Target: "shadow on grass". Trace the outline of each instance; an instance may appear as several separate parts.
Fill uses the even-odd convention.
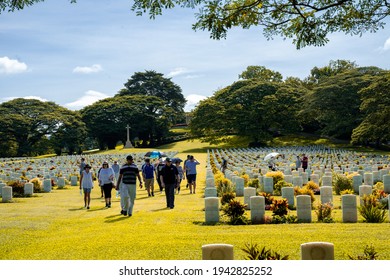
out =
[[[108,223],[112,223],[119,222],[125,220],[131,219],[131,217],[122,215],[123,214],[119,214],[115,215],[108,216],[104,219],[107,219],[103,222]]]
[[[151,212],[158,212],[162,211],[173,210],[167,207],[163,207],[165,208],[155,209],[151,210]]]

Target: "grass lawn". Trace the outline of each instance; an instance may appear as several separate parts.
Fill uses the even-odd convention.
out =
[[[129,218],[120,215],[119,199],[113,194],[113,208],[105,209],[105,203],[100,197],[100,191],[97,187],[93,188],[91,210],[83,210],[83,200],[79,193],[78,187],[68,187],[62,190],[55,189],[50,193],[37,194],[30,198],[15,198],[13,203],[0,203],[0,259],[5,260],[126,260],[201,260],[201,245],[215,243],[225,243],[234,245],[235,259],[240,260],[245,257],[241,249],[249,242],[257,243],[296,260],[300,259],[300,243],[319,241],[335,243],[335,259],[348,259],[348,254],[355,256],[363,253],[364,245],[373,245],[378,252],[380,259],[390,260],[390,223],[372,224],[360,222],[353,224],[341,224],[341,209],[335,211],[336,223],[330,224],[314,223],[306,224],[257,225],[238,226],[222,225],[204,225],[204,207],[203,190],[205,185],[206,149],[217,148],[197,141],[192,142],[186,141],[163,146],[158,150],[175,150],[179,152],[178,156],[184,159],[187,154],[192,154],[202,163],[198,169],[198,184],[197,193],[191,195],[183,182],[181,193],[175,197],[175,210],[166,209],[165,196],[156,191],[156,196],[149,198],[144,189],[138,189],[133,216]],[[124,158],[129,151],[141,151],[141,149],[107,151],[107,153],[123,153]],[[334,197],[336,207],[340,197]],[[317,220],[313,211],[313,221]]]

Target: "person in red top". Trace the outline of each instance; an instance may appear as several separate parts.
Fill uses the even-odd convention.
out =
[[[304,170],[305,172],[308,167],[308,158],[304,153],[301,161],[302,165],[302,167]]]

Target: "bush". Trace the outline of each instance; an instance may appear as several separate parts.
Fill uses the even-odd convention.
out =
[[[273,199],[270,210],[273,212],[273,216],[277,216],[275,215],[282,217],[288,214],[288,203],[287,199]]]
[[[333,173],[333,182],[332,182],[334,190],[336,194],[336,195],[340,195],[341,191],[349,189],[353,191],[353,185],[352,180],[347,178],[346,176],[335,173]]]
[[[320,189],[319,185],[317,184],[313,181],[309,181],[302,187],[309,189],[313,191],[313,193],[318,193]]]
[[[236,197],[235,193],[233,192],[225,192],[227,193],[223,193],[221,197],[221,205],[224,205],[228,203]]]
[[[380,203],[375,195],[365,195],[362,199],[362,204],[358,208],[359,213],[361,214],[364,220],[364,222],[373,223],[383,223],[386,219],[388,210]]]
[[[279,181],[284,180],[284,176],[283,172],[279,171],[270,171],[265,174],[266,177],[272,177],[273,179],[273,185],[277,184]]]
[[[224,177],[216,179],[215,184],[216,184],[218,196],[222,196],[223,193],[234,192],[234,187],[231,181]]]
[[[248,255],[244,258],[247,260],[288,260],[289,256],[288,255],[284,256],[283,256],[276,252],[266,248],[265,246],[260,250],[259,251],[258,244],[248,243],[247,242],[244,249],[241,249]]]
[[[293,184],[289,183],[287,183],[287,182],[283,180],[279,180],[275,185],[274,183],[274,189],[273,194],[277,196],[280,196],[281,194],[281,189],[284,187],[293,187]]]
[[[247,205],[240,202],[240,201],[233,199],[223,206],[222,209],[224,215],[229,217],[230,218],[230,222],[229,223],[233,225],[244,225],[249,223],[248,219],[244,216],[245,212],[245,208]]]
[[[244,187],[247,187],[249,182],[250,178],[248,174],[243,174],[239,176],[244,179]]]
[[[271,205],[273,202],[273,198],[271,194],[263,192],[262,192],[258,194],[260,195],[258,196],[262,196],[265,197],[265,205]]]
[[[294,194],[295,196],[300,195],[308,195],[312,198],[311,199],[312,204],[315,200],[314,192],[311,190],[305,187],[300,188],[300,187],[296,186],[298,187],[294,187]]]
[[[254,178],[256,179],[250,179],[248,183],[248,187],[256,188],[256,189],[260,188],[260,182],[258,178]]]
[[[22,183],[19,181],[8,181],[6,185],[12,187],[12,191],[13,197],[24,197],[24,183]]]
[[[329,203],[325,203],[323,204],[318,204],[316,207],[315,213],[317,214],[317,218],[318,222],[330,223],[334,222],[332,215],[333,206]]]
[[[43,189],[39,178],[34,178],[30,180],[30,183],[32,183],[34,187],[34,193],[44,192],[43,191]]]
[[[366,245],[364,249],[363,255],[359,255],[355,257],[348,255],[349,259],[352,260],[377,260],[379,255],[378,254],[374,247],[372,245],[370,246]]]
[[[348,189],[342,191],[341,190],[340,195],[350,194],[354,194],[355,193],[354,190]]]

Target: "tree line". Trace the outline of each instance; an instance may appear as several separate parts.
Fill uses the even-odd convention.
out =
[[[290,76],[284,80],[281,74],[261,66],[250,66],[239,76],[239,80],[228,86],[215,92],[213,96],[200,102],[192,113],[191,124],[191,131],[192,135],[211,143],[216,143],[228,141],[229,135],[238,135],[249,138],[252,145],[263,145],[275,135],[281,134],[305,132],[332,138],[347,140],[353,144],[374,145],[379,146],[387,143],[390,139],[390,126],[388,121],[390,116],[390,71],[384,70],[377,67],[360,67],[353,62],[345,60],[336,60],[323,67],[314,67],[307,78],[301,80]]]
[[[19,98],[0,104],[2,115],[0,122],[0,157],[23,156],[31,156],[50,153],[60,154],[65,153],[71,154],[80,153],[84,150],[95,148],[104,149],[113,149],[119,141],[125,142],[127,137],[126,126],[130,126],[131,140],[137,139],[141,146],[153,146],[161,143],[170,136],[169,128],[173,124],[185,121],[184,108],[186,101],[179,86],[161,74],[154,71],[147,71],[143,72],[137,72],[125,83],[123,88],[113,97],[101,100],[78,111],[73,111],[51,102],[45,102],[33,99],[27,99]]]

